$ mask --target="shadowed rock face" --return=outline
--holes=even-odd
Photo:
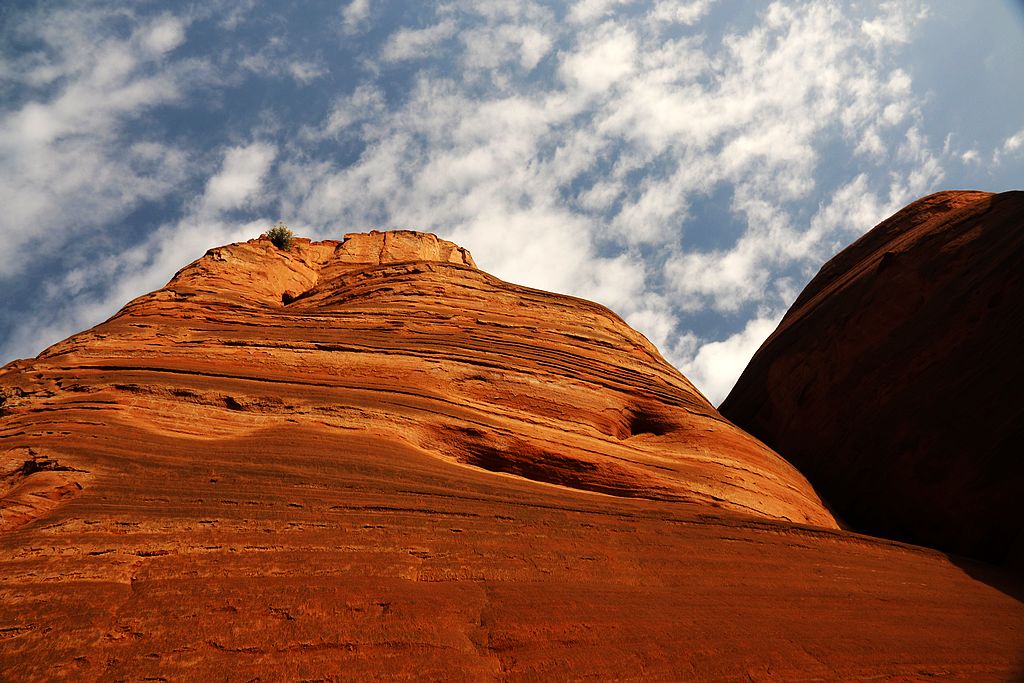
[[[969,579],[937,552],[841,532],[803,477],[775,453],[724,419],[645,339],[600,305],[507,284],[476,269],[467,251],[428,234],[398,232],[349,235],[341,242],[298,243],[286,254],[263,239],[216,249],[178,273],[166,288],[132,301],[112,320],[1,371],[0,669],[16,679],[168,678],[181,679],[451,678],[456,680],[595,677],[758,679],[942,675],[998,680],[1016,670],[1024,610],[1012,597]]]
[[[1020,501],[1024,485],[1024,362],[1024,193],[944,192],[921,199],[890,218],[827,263],[794,304],[774,334],[764,343],[721,408],[722,413],[772,446],[803,471],[842,518],[858,531],[909,541],[995,562],[1009,561],[1022,550]]]

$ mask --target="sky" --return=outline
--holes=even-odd
[[[254,238],[281,219],[301,237],[338,240],[347,232],[404,228],[434,232],[469,249],[482,269],[511,282],[598,301],[625,318],[717,405],[804,285],[833,254],[910,201],[941,189],[1020,190],[1024,176],[1024,4],[1018,0],[908,0],[877,2],[694,0],[586,0],[536,3],[525,0],[381,1],[34,2],[6,0],[0,13],[0,363],[35,355],[51,344],[105,320],[133,298],[163,286],[177,270],[217,245]]]

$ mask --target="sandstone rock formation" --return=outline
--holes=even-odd
[[[1024,488],[1024,274],[1024,193],[943,192],[919,200],[885,221],[831,260],[803,291],[772,336],[764,343],[721,408],[722,413],[772,446],[800,468],[847,523],[862,532],[913,542],[996,562],[1024,562],[1020,504]]]
[[[298,242],[286,253],[262,239],[215,249],[177,274],[165,288],[135,300],[109,321],[0,372],[0,526],[0,670],[14,680],[280,680],[600,678],[738,680],[944,676],[969,680],[1001,680],[1014,674],[1024,631],[1024,607],[1012,597],[968,577],[938,552],[841,531],[804,478],[777,454],[727,421],[645,339],[600,305],[504,283],[478,270],[466,250],[427,234],[398,232],[349,235],[341,242]]]

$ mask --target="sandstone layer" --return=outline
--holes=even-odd
[[[178,273],[167,287],[130,303],[112,320],[3,370],[0,433],[0,670],[14,680],[185,680],[537,679],[786,680],[834,678],[1005,680],[1020,669],[1024,606],[1006,593],[970,578],[939,552],[842,531],[803,476],[773,451],[727,421],[640,335],[600,305],[508,284],[478,270],[466,250],[427,234],[399,232],[348,236],[342,242],[299,242],[285,253],[263,239],[216,249]]]
[[[1020,504],[1024,485],[1024,361],[1024,193],[943,192],[919,200],[880,224],[825,265],[798,298],[777,329],[762,346],[721,408],[722,413],[772,446],[804,472],[843,519],[858,531],[940,548],[953,553],[1024,566]]]

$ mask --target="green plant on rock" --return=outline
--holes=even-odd
[[[280,249],[287,251],[291,249],[294,238],[294,233],[282,221],[278,221],[276,225],[266,232],[266,236],[274,245]]]

